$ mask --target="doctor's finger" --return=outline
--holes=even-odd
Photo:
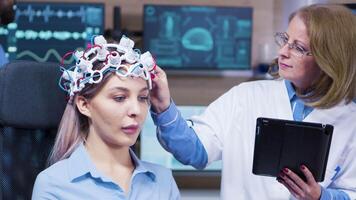
[[[298,199],[299,197],[299,196],[296,191],[295,191],[291,188],[290,187],[282,178],[278,177],[277,180],[278,182],[285,186],[292,195]]]
[[[304,165],[301,165],[300,168],[301,170],[304,174],[307,180],[307,183],[310,184],[316,184],[315,178],[314,177],[310,170]]]
[[[286,176],[282,177],[282,178],[284,182],[286,186],[287,184],[287,188],[288,188],[293,191],[293,193],[297,195],[298,196],[302,196],[300,195],[304,194],[303,189],[298,186],[294,181],[287,176]]]
[[[160,78],[166,78],[166,74],[162,68],[161,68],[157,65],[154,71],[155,71],[155,75],[159,77]]]
[[[163,88],[166,89],[167,86],[168,88],[168,82],[167,77],[165,73],[160,67],[156,66],[153,76],[155,76],[152,79],[154,89],[158,89],[159,90]]]
[[[293,182],[294,183],[300,188],[305,191],[308,189],[308,184],[303,180],[295,173],[293,171],[286,168],[283,169],[284,174],[286,174]]]

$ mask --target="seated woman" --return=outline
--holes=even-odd
[[[69,100],[62,118],[55,143],[49,161],[50,167],[40,173],[37,177],[33,191],[32,199],[160,199],[179,199],[179,192],[170,170],[155,164],[140,161],[130,147],[136,142],[149,109],[149,89],[151,89],[151,73],[156,65],[149,51],[141,55],[133,49],[134,42],[126,37],[122,37],[119,44],[107,44],[103,36],[94,37],[94,44],[85,51],[76,51],[74,55],[76,62],[75,66],[63,72],[60,82],[60,86],[69,93]]]

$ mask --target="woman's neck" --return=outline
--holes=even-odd
[[[95,163],[99,163],[108,165],[113,166],[119,165],[126,166],[133,166],[133,165],[129,151],[129,147],[116,147],[112,145],[110,145],[101,140],[97,141],[98,140],[92,140],[91,138],[87,138],[86,143],[85,141],[85,146],[91,158]]]
[[[112,179],[115,183],[121,187],[126,194],[128,194],[131,182],[131,177],[135,168],[134,162],[132,161],[129,150],[129,147],[116,147],[112,145],[107,144],[101,139],[96,136],[88,137],[84,145],[85,145],[89,155],[97,169],[106,176]]]
[[[294,82],[291,82],[291,84],[294,90],[299,94],[303,95],[308,93],[310,88],[310,85],[303,84],[299,84]]]

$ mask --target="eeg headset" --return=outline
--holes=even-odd
[[[109,45],[103,36],[94,36],[92,40],[91,46],[84,51],[80,51],[70,52],[63,56],[61,70],[63,73],[59,81],[59,86],[68,93],[70,97],[81,91],[87,84],[92,84],[99,83],[107,72],[115,72],[116,75],[123,77],[138,77],[142,78],[148,82],[149,89],[152,89],[152,85],[151,76],[154,76],[154,71],[156,64],[150,52],[140,53],[139,49],[133,49],[135,42],[123,35],[119,43],[120,44],[109,43]],[[63,62],[66,56],[72,55],[76,61],[75,65],[66,70],[63,66]],[[104,66],[100,69],[94,69],[94,64],[98,62],[99,60]]]

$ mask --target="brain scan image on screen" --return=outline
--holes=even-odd
[[[144,6],[144,49],[152,52],[155,56],[159,65],[166,69],[250,69],[252,26],[252,9],[239,7],[219,7],[197,6],[147,5]]]

